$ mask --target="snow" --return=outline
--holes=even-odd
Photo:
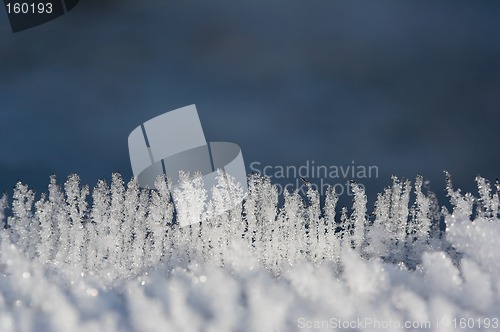
[[[218,185],[212,192],[213,201],[208,202],[198,174],[183,174],[176,195],[181,198],[176,206],[172,203],[169,179],[158,178],[155,190],[140,189],[135,179],[126,184],[118,174],[113,174],[110,185],[101,180],[93,190],[81,184],[78,176],[72,174],[62,186],[51,177],[48,192],[39,196],[19,182],[10,201],[4,196],[0,201],[0,220],[6,224],[0,235],[0,331],[241,331],[348,330],[490,330],[498,328],[500,312],[500,254],[495,243],[500,236],[499,187],[478,176],[478,197],[455,190],[448,178],[447,192],[453,207],[451,212],[439,206],[421,177],[417,177],[414,183],[394,177],[392,185],[379,194],[373,214],[367,211],[365,194],[361,185],[351,183],[354,199],[352,208],[337,208],[338,197],[330,189],[321,205],[319,193],[310,186],[304,198],[297,192],[285,192],[283,205],[279,204],[278,190],[268,179],[257,175],[249,175],[249,188],[242,205],[227,211],[226,207],[243,198],[243,192],[234,179],[220,172]],[[442,219],[446,225],[445,231],[438,228]]]

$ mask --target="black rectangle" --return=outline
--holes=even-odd
[[[68,11],[75,7],[76,5],[79,1],[80,0],[64,0],[66,7],[66,11]]]
[[[17,32],[45,23],[58,17],[64,14],[64,8],[61,0],[48,0],[44,1],[22,0],[4,0],[5,6],[13,32]]]

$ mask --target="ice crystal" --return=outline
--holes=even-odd
[[[338,198],[332,188],[327,191],[322,205],[319,193],[310,184],[304,198],[298,191],[285,191],[281,205],[277,189],[268,178],[250,174],[246,194],[233,178],[220,171],[217,184],[210,193],[206,193],[199,174],[181,173],[180,185],[173,190],[168,178],[158,178],[154,189],[141,189],[134,178],[126,184],[119,174],[113,174],[110,185],[100,180],[92,191],[73,174],[61,186],[52,176],[47,192],[38,196],[24,184],[17,183],[10,203],[5,195],[0,200],[0,221],[4,226],[0,233],[0,330],[117,331],[232,331],[295,330],[305,327],[332,328],[341,321],[363,321],[367,330],[375,329],[374,319],[383,324],[393,321],[392,330],[405,330],[399,323],[429,324],[430,330],[440,331],[452,327],[452,319],[474,319],[474,330],[493,328],[500,309],[500,256],[495,245],[500,236],[499,191],[483,178],[477,177],[478,197],[455,190],[448,175],[447,192],[454,210],[441,214],[434,195],[420,176],[413,183],[393,177],[391,185],[378,195],[374,211],[367,211],[367,197],[361,185],[352,182],[353,208],[337,207]],[[443,217],[446,227],[443,232],[438,225]]]

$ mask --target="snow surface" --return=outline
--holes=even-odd
[[[334,191],[330,189],[322,205],[318,193],[311,188],[304,199],[297,193],[285,193],[282,207],[276,189],[268,179],[255,175],[249,176],[249,191],[245,194],[231,178],[219,173],[219,186],[214,188],[213,202],[208,202],[199,175],[183,174],[179,192],[184,199],[174,209],[167,179],[158,178],[155,190],[140,189],[134,179],[126,185],[118,174],[114,174],[110,185],[101,180],[91,192],[74,174],[60,187],[52,177],[47,193],[38,197],[25,185],[18,183],[10,203],[5,196],[0,201],[0,219],[5,226],[0,235],[0,331],[279,331],[312,330],[426,330],[443,331],[466,330],[495,330],[500,328],[500,254],[496,242],[500,237],[499,183],[492,187],[485,179],[477,177],[478,197],[454,190],[449,179],[447,189],[453,211],[440,207],[420,176],[413,183],[393,177],[393,185],[379,194],[373,213],[367,212],[363,187],[353,183],[354,201],[352,208],[338,208]],[[177,227],[183,218],[209,221],[183,228]],[[222,214],[226,205],[244,198],[244,204]],[[445,232],[438,226],[443,220],[446,226]]]

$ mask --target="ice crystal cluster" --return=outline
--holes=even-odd
[[[0,221],[4,226],[0,233],[0,331],[254,331],[343,330],[488,330],[500,328],[500,251],[497,244],[500,234],[499,184],[493,186],[482,177],[477,177],[478,195],[464,194],[453,188],[448,177],[447,190],[453,211],[438,205],[436,198],[419,176],[413,183],[393,177],[392,185],[379,194],[373,211],[367,211],[367,199],[362,186],[352,183],[353,207],[339,209],[334,191],[329,189],[322,203],[319,193],[310,187],[305,198],[297,192],[285,192],[281,205],[277,189],[269,180],[258,175],[249,176],[247,193],[228,176],[220,172],[209,203],[200,175],[181,174],[179,186],[174,189],[177,200],[174,207],[169,179],[157,178],[155,189],[141,189],[135,179],[125,184],[120,175],[114,174],[110,185],[101,180],[91,192],[74,174],[61,186],[52,177],[46,194],[37,195],[25,185],[18,183],[10,200],[5,195],[0,201]]]

